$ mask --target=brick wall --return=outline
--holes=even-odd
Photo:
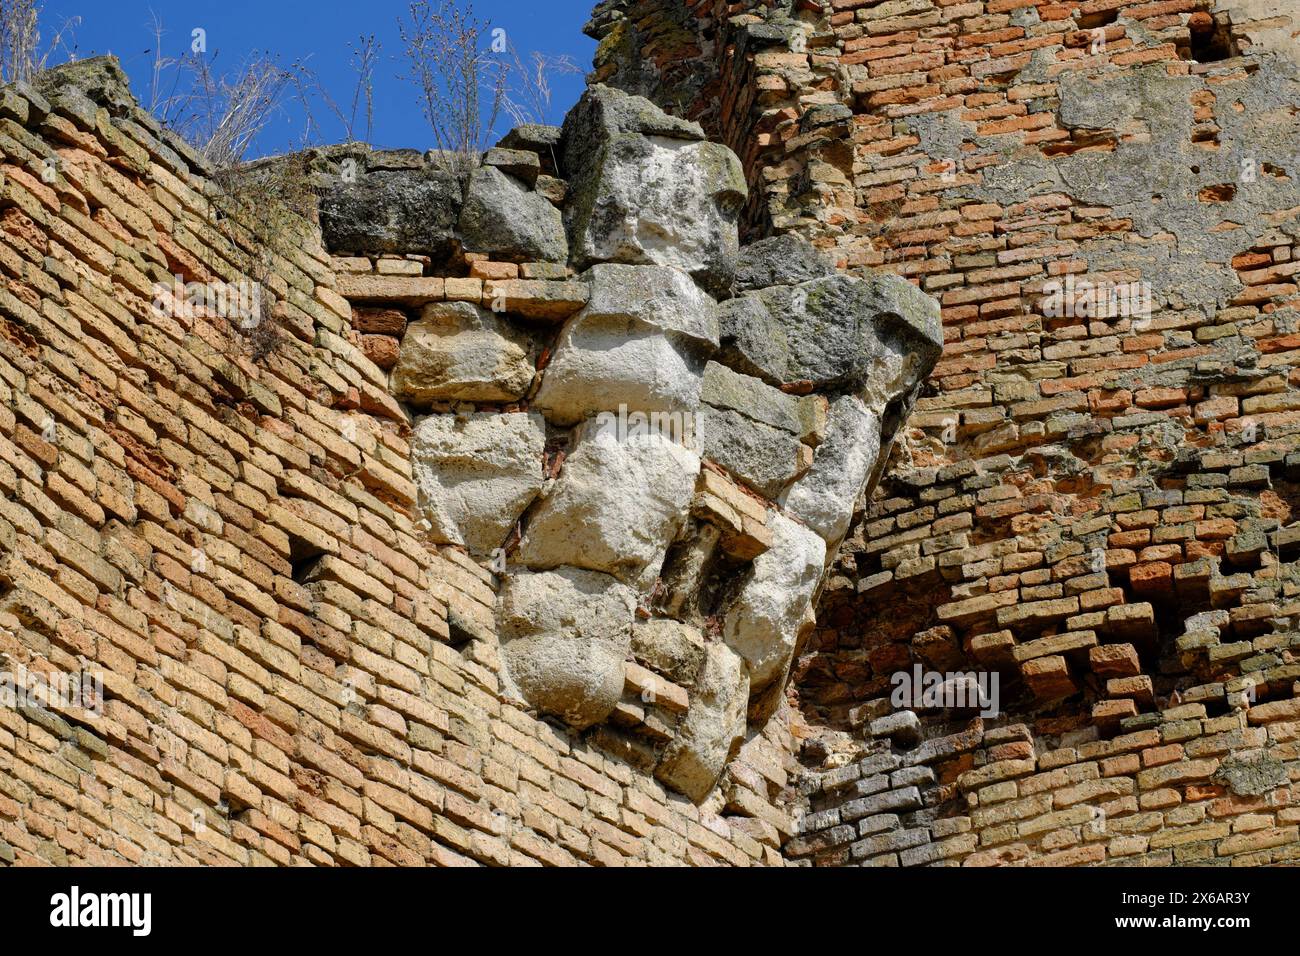
[[[792,829],[779,797],[788,784],[788,724],[780,716],[746,743],[726,785],[701,806],[666,791],[639,767],[636,749],[612,729],[577,736],[536,718],[502,696],[493,624],[494,576],[458,550],[426,543],[416,525],[406,411],[386,391],[384,326],[354,321],[348,298],[358,282],[422,280],[421,296],[457,296],[498,276],[489,264],[464,263],[465,275],[424,277],[422,265],[354,262],[338,277],[313,225],[285,213],[268,232],[242,220],[200,159],[129,101],[113,63],[100,60],[55,72],[43,95],[27,88],[0,90],[0,648],[10,673],[102,677],[102,711],[33,700],[0,708],[0,864],[353,864],[782,863],[777,847]],[[250,262],[266,264],[279,347],[256,360],[225,318],[172,300],[175,281],[209,285],[246,279]]]
[[[753,91],[716,131],[745,159],[751,184],[750,235],[796,230],[837,255],[843,270],[892,269],[941,299],[947,346],[889,469],[844,548],[793,680],[808,815],[786,854],[812,864],[1269,863],[1296,859],[1298,758],[1296,514],[1297,217],[1300,132],[1291,106],[1300,88],[1292,15],[1267,2],[834,0],[790,5],[743,3],[697,17],[698,44]],[[916,665],[941,673],[997,673],[1003,705],[999,716],[891,704],[892,676]],[[1150,295],[1150,308],[1070,308],[1052,293],[1081,296],[1087,283]],[[621,4],[644,38],[641,59],[653,60],[657,24],[636,4]],[[671,103],[684,82],[651,94]],[[610,12],[593,24],[608,38]]]
[[[500,693],[492,575],[456,549],[429,545],[414,523],[407,420],[381,374],[394,338],[381,317],[351,313],[378,286],[417,282],[420,296],[464,297],[513,278],[505,264],[466,261],[454,277],[386,257],[331,262],[308,222],[261,240],[227,217],[209,169],[131,104],[67,82],[42,95],[8,88],[0,101],[0,490],[0,641],[12,670],[103,675],[103,715],[49,706],[0,707],[0,862],[406,863],[647,862],[1260,864],[1292,861],[1299,850],[1295,542],[1296,421],[1297,71],[1286,13],[1262,0],[1052,3],[1023,0],[835,2],[667,5],[675,30],[657,29],[661,4],[603,3],[592,26],[605,37],[596,75],[699,117],[744,159],[751,186],[748,233],[799,231],[835,254],[842,269],[898,271],[943,301],[947,349],[887,472],[845,546],[791,684],[791,706],[749,740],[722,787],[699,807],[657,785],[617,727],[576,735],[534,718]],[[154,300],[160,283],[237,281],[249,257],[268,262],[281,348],[256,362],[219,319]],[[890,704],[891,676],[916,664],[935,671],[998,674],[999,715]],[[1049,283],[1069,279],[1150,287],[1150,313],[1060,314]],[[804,802],[794,839],[785,800],[796,781]]]

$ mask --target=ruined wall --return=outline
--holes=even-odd
[[[794,675],[808,804],[800,835],[785,852],[811,864],[1256,864],[1293,861],[1299,852],[1296,623],[1296,285],[1300,91],[1294,11],[1270,2],[832,0],[828,2],[688,6],[702,14],[672,35],[649,4],[605,3],[594,21],[611,81],[645,75],[667,36],[690,36],[696,60],[725,64],[729,82],[754,88],[718,131],[747,162],[749,235],[797,232],[834,254],[843,270],[891,269],[941,299],[946,347],[888,472],[847,542],[818,609],[819,626]],[[1001,703],[997,717],[949,707],[896,707],[891,678],[919,664],[926,672],[998,675]],[[668,72],[651,95],[690,103],[691,82]]]
[[[661,785],[650,771],[690,706],[682,688],[645,693],[652,676],[633,659],[619,660],[619,713],[642,731],[608,723],[580,732],[539,714],[507,681],[496,624],[498,578],[421,509],[420,436],[398,383],[458,370],[430,361],[406,378],[387,369],[422,354],[406,325],[425,322],[423,345],[461,320],[485,323],[461,332],[497,335],[486,355],[519,359],[500,323],[548,323],[553,332],[594,293],[542,247],[453,256],[437,176],[401,204],[429,247],[424,253],[327,254],[316,226],[291,214],[253,215],[264,195],[222,180],[135,105],[113,60],[93,60],[48,74],[41,89],[0,90],[0,646],[11,691],[17,676],[28,692],[0,708],[0,861],[7,864],[127,863],[346,864],[782,863],[777,847],[790,833],[786,711],[738,733],[727,778],[694,801]],[[563,202],[563,189],[526,147],[511,159],[508,198]],[[205,294],[252,280],[266,283],[265,314],[251,324]],[[102,678],[102,694],[51,699],[62,675]],[[420,154],[382,154],[359,177],[421,167]],[[484,348],[460,353],[482,386]]]
[[[613,129],[630,169],[711,139],[735,150],[747,189],[732,181],[722,152],[686,188],[698,220],[774,241],[683,243],[631,198],[656,178],[600,192],[601,168],[564,162],[559,130],[523,128],[487,157],[476,202],[422,154],[332,150],[316,156],[322,224],[258,214],[137,108],[105,60],[54,73],[42,89],[0,92],[0,640],[9,673],[102,676],[102,708],[29,699],[0,709],[0,862],[323,863],[1262,864],[1296,859],[1297,777],[1295,313],[1297,78],[1292,15],[1272,0],[1052,3],[1031,0],[767,2],[609,0],[596,10],[597,80],[649,96],[702,129],[637,105]],[[647,541],[602,551],[617,524],[562,514],[585,417],[608,411],[580,340],[591,329],[697,371],[659,384],[730,425]],[[891,702],[892,677],[913,668],[999,677],[998,710]],[[179,304],[184,284],[265,282],[276,347],[211,310]],[[599,307],[601,262],[615,259],[645,282],[662,254],[672,287]],[[932,341],[921,290],[942,302],[943,360],[908,362]],[[468,447],[452,437],[536,415],[545,423]],[[563,347],[570,348],[569,397],[540,398]],[[804,575],[762,555],[801,540]],[[594,667],[576,686],[550,680],[575,659]],[[701,680],[703,660],[729,661],[730,681]],[[503,601],[502,586],[537,578],[548,587]],[[623,220],[654,227],[602,247]],[[748,587],[757,628],[730,613]],[[625,634],[608,639],[606,610],[630,616]],[[872,272],[894,271],[920,288],[909,293]],[[485,474],[501,514],[481,508]],[[830,418],[833,403],[870,413]]]
[[[782,820],[769,801],[787,799],[746,766],[745,741],[766,739],[777,748],[764,759],[789,758],[784,691],[795,651],[813,623],[810,607],[854,512],[941,350],[937,302],[897,276],[843,277],[803,239],[779,238],[739,248],[736,222],[747,192],[735,154],[643,99],[595,84],[558,128],[529,126],[514,130],[470,175],[456,175],[451,156],[331,151],[320,221],[369,354],[390,371],[390,389],[412,414],[416,508],[433,541],[460,548],[493,570],[500,584],[496,619],[474,621],[472,631],[501,645],[503,693],[621,748],[641,770],[700,804]]]

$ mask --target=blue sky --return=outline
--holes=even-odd
[[[155,14],[164,26],[163,55],[176,57],[189,52],[192,30],[202,28],[217,69],[237,67],[252,54],[273,52],[284,65],[302,59],[335,101],[349,109],[356,81],[350,48],[362,34],[375,33],[383,46],[375,73],[375,122],[371,141],[382,147],[433,148],[432,135],[421,113],[416,86],[397,77],[406,68],[396,21],[408,12],[408,0],[142,0],[45,0],[42,22],[43,40],[47,41],[67,18],[81,17],[72,34],[76,55],[82,57],[111,52],[120,58],[138,96],[147,103],[153,60]],[[581,33],[596,0],[473,0],[474,15],[494,28],[504,28],[511,44],[524,58],[535,52],[570,56],[581,72],[553,77],[550,122],[558,122],[581,93],[596,44]],[[253,155],[277,154],[302,142],[303,111],[291,102],[257,141]],[[337,119],[319,104],[313,111],[327,141],[343,141],[346,132]],[[511,121],[504,117],[497,126],[503,134]]]

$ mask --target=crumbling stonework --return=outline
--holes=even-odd
[[[0,95],[0,651],[30,672],[103,674],[103,714],[37,700],[0,708],[0,861],[380,864],[1247,865],[1294,862],[1300,852],[1296,540],[1296,285],[1300,89],[1292,13],[1271,0],[970,0],[605,0],[588,27],[601,40],[592,87],[563,127],[521,126],[461,177],[433,154],[343,146],[312,153],[320,222],[287,216],[270,235],[242,225],[208,168],[138,109],[111,60],[93,60]],[[248,255],[267,263],[267,311],[283,341],[254,362],[217,308],[175,304],[176,285],[237,282]],[[939,675],[938,697],[897,700],[897,677]]]
[[[413,412],[419,511],[436,542],[463,548],[493,569],[500,582],[499,631],[505,693],[581,731],[606,725],[659,781],[699,802],[707,800],[749,734],[761,732],[779,708],[796,647],[813,622],[812,603],[865,486],[941,348],[937,302],[896,276],[842,277],[803,240],[740,249],[735,219],[746,196],[739,160],[725,147],[705,141],[700,126],[672,117],[641,98],[596,85],[551,136],[533,128],[534,151],[518,132],[467,180],[456,236],[471,278],[432,277],[457,263],[424,254],[400,210],[423,182],[442,179],[423,165],[383,176],[384,193],[363,175],[333,178],[322,206],[366,217],[366,223],[324,221],[326,246],[354,253],[356,233],[374,236],[375,257],[340,256],[344,292],[369,314],[412,313],[412,321],[394,323],[382,353],[395,355],[389,388]],[[640,648],[634,632],[666,626],[699,657],[688,670]],[[519,250],[563,245],[517,238],[556,231],[563,220],[570,268]],[[504,170],[532,169],[554,181],[548,196]],[[540,202],[550,211],[532,217],[526,210]]]
[[[0,847],[11,861],[364,863],[781,862],[780,845],[792,835],[788,715],[783,690],[817,592],[860,495],[940,351],[937,303],[897,277],[835,277],[806,245],[787,263],[740,247],[735,222],[746,193],[736,156],[645,101],[596,86],[559,130],[520,128],[462,178],[435,157],[342,147],[306,157],[321,193],[319,227],[285,210],[273,235],[231,229],[240,213],[193,155],[133,104],[111,59],[53,72],[43,88],[6,90],[6,235],[14,242],[4,312],[9,423],[2,597],[7,654],[32,671],[103,673],[103,708],[24,705],[4,712],[7,766]],[[247,328],[273,321],[283,340],[258,360],[241,351],[230,316],[214,301],[191,306],[188,294],[242,280],[236,243],[267,262],[267,315],[239,316]],[[787,311],[805,325],[774,337]]]
[[[1266,2],[1060,3],[1017,0],[711,4],[614,3],[601,4],[589,29],[602,40],[597,75],[685,109],[742,156],[750,189],[744,232],[804,235],[850,272],[884,268],[909,277],[942,301],[945,348],[888,471],[848,537],[818,610],[819,627],[794,672],[808,807],[787,856],[821,865],[1271,863],[1297,858],[1297,582],[1294,562],[1296,225],[1300,137],[1294,12]],[[894,676],[918,665],[929,673],[998,675],[1002,700],[996,718],[945,706],[900,708],[890,701]],[[671,43],[693,67],[653,70]]]
[[[575,641],[616,701],[658,679],[631,659],[634,590],[601,585],[608,601],[572,608],[573,617],[619,633],[613,642],[572,624],[564,604],[528,601],[528,583],[553,578],[560,597],[608,575],[575,569],[518,573],[499,607],[497,576],[472,555],[500,545],[549,477],[564,479],[542,415],[509,403],[534,377],[536,328],[552,330],[586,303],[589,288],[562,265],[445,257],[458,244],[460,185],[426,168],[420,154],[375,154],[354,207],[325,196],[324,227],[351,253],[371,246],[375,258],[328,255],[314,225],[286,213],[277,235],[248,235],[218,223],[231,209],[199,159],[135,105],[113,61],[98,60],[55,71],[41,88],[0,92],[0,644],[8,672],[39,675],[43,686],[80,671],[103,678],[102,701],[28,696],[0,707],[0,861],[7,863],[464,864],[775,863],[792,827],[780,799],[788,784],[784,720],[748,728],[733,719],[738,671],[710,644],[694,711],[680,692],[662,692],[645,717],[670,740],[687,714],[674,763],[701,805],[662,786],[641,762],[654,747],[605,724],[583,734],[539,719],[504,681],[531,688],[528,667],[505,667],[497,627],[522,643],[557,621],[563,633],[539,660]],[[227,314],[188,295],[242,279],[235,242],[272,261],[264,319],[283,334],[277,350],[254,363],[232,338]],[[719,773],[716,739],[726,738],[735,779],[701,794],[700,771]],[[362,216],[382,198],[410,212],[381,225]],[[538,170],[530,196],[562,197],[562,182]]]

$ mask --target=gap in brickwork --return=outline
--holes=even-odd
[[[1199,63],[1212,63],[1236,58],[1242,54],[1233,32],[1230,18],[1225,14],[1213,18],[1209,13],[1199,13],[1192,16],[1189,23],[1189,43],[1185,57]]]
[[[292,569],[291,574],[291,579],[300,584],[305,583],[314,569],[318,566],[320,559],[324,556],[324,552],[314,548],[311,552],[297,558],[291,558]]]
[[[1096,30],[1117,22],[1119,15],[1119,8],[1113,8],[1089,13],[1081,13],[1074,18],[1079,30]]]

